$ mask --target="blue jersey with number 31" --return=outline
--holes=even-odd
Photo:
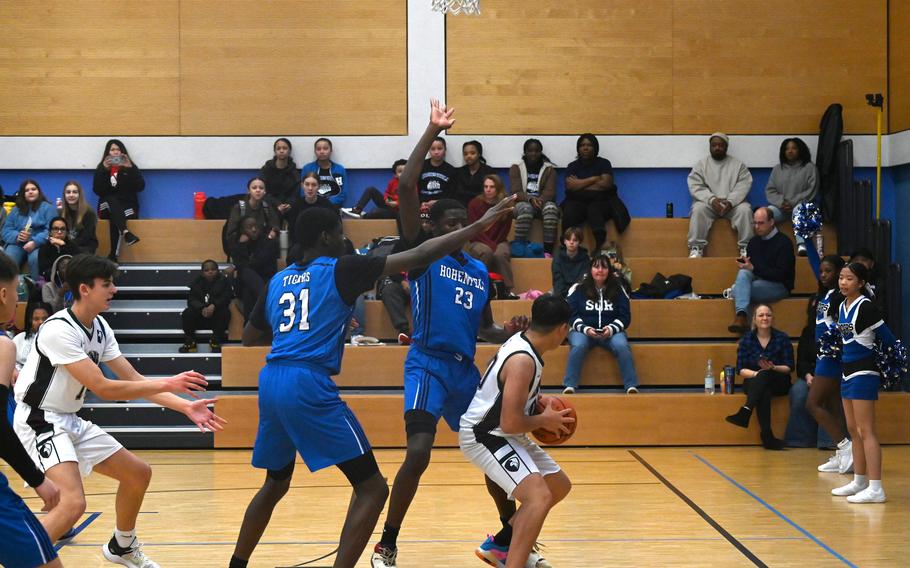
[[[335,281],[336,258],[320,257],[305,265],[293,264],[273,277],[269,282],[265,307],[265,313],[273,335],[271,351],[267,357],[267,362],[299,362],[323,368],[330,375],[338,374],[344,348],[345,332],[353,312],[353,305],[346,304],[339,293]]]
[[[414,332],[412,338],[417,345],[435,350],[459,354],[473,358],[476,350],[476,341],[482,315],[489,297],[489,276],[485,265],[480,261],[466,255],[464,265],[451,255],[433,263],[417,278],[410,283]]]

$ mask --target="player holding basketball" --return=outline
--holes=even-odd
[[[201,429],[219,430],[225,422],[206,407],[212,400],[186,400],[171,393],[193,394],[208,385],[203,376],[191,370],[166,379],[150,380],[139,374],[121,354],[112,330],[100,314],[107,309],[116,291],[113,281],[118,266],[107,258],[80,253],[68,263],[66,278],[74,297],[74,305],[55,314],[42,325],[15,386],[17,405],[14,417],[16,433],[35,463],[60,490],[60,502],[40,519],[52,541],[57,540],[81,518],[86,507],[82,478],[94,471],[119,481],[116,502],[116,522],[113,537],[101,547],[104,558],[111,562],[132,568],[158,568],[143,552],[135,530],[136,520],[151,477],[151,467],[97,426],[75,414],[83,407],[85,391],[89,390],[105,400],[129,400],[143,398],[184,414]],[[105,362],[120,380],[107,380],[97,365]]]
[[[267,470],[266,480],[246,511],[230,567],[244,568],[268,523],[274,507],[288,490],[297,451],[311,471],[335,465],[343,472],[355,490],[340,537],[335,567],[353,567],[367,544],[388,495],[387,485],[379,470],[369,444],[355,416],[341,399],[331,376],[339,372],[344,346],[344,333],[359,295],[373,288],[378,278],[432,263],[467,242],[501,216],[511,213],[513,200],[504,200],[473,225],[424,242],[419,247],[384,257],[374,256],[342,255],[345,249],[339,216],[325,209],[310,209],[303,213],[298,241],[303,249],[303,259],[274,276],[256,306],[244,331],[244,345],[273,345],[259,380],[259,427],[252,457],[253,466]],[[431,122],[441,128],[451,125],[451,111],[434,100],[431,106]],[[417,196],[412,187],[410,192],[399,192],[400,206],[417,209]]]
[[[530,328],[527,332],[515,335],[503,344],[485,372],[470,406],[460,421],[459,444],[465,456],[521,505],[512,519],[512,538],[510,547],[498,547],[491,536],[477,552],[478,557],[491,565],[509,568],[524,568],[549,510],[569,493],[571,486],[569,479],[552,458],[528,437],[528,432],[541,428],[557,433],[569,432],[567,425],[575,420],[568,416],[572,409],[555,410],[550,403],[539,415],[533,415],[539,393],[544,353],[558,347],[567,336],[570,308],[564,299],[546,293],[533,302]]]
[[[413,326],[412,343],[405,362],[404,391],[407,444],[406,457],[394,480],[387,516],[380,542],[376,544],[371,560],[373,568],[394,568],[397,564],[397,538],[405,516],[417,490],[421,476],[428,465],[439,419],[444,418],[453,431],[457,431],[459,420],[471,401],[480,377],[473,360],[478,335],[485,340],[498,343],[527,327],[527,317],[515,317],[501,328],[494,323],[489,302],[489,274],[484,264],[453,247],[446,256],[409,273]],[[467,225],[467,211],[460,202],[450,199],[439,199],[429,209],[430,235],[421,231],[418,206],[400,203],[401,238],[398,247],[405,248],[428,238],[449,234]],[[416,193],[416,182],[426,154],[435,138],[453,123],[449,116],[431,121],[409,158],[399,181],[399,197]],[[487,486],[496,503],[502,521],[505,526],[515,511],[515,506],[502,491],[488,480]],[[514,196],[503,201],[513,202]]]
[[[58,568],[62,566],[52,543],[43,527],[18,495],[10,489],[6,477],[0,472],[0,556],[0,566],[31,568],[41,567]],[[5,334],[0,334],[0,434],[0,455],[35,491],[44,502],[44,510],[48,510],[55,506],[59,499],[59,491],[51,480],[38,470],[16,436],[7,419],[7,400],[16,359],[16,347]],[[10,321],[15,311],[17,299],[18,267],[6,254],[0,252],[0,321]]]

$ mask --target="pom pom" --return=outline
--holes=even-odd
[[[819,208],[815,203],[807,202],[797,204],[792,213],[792,221],[795,234],[804,239],[808,239],[822,228],[822,216]]]
[[[874,349],[876,363],[881,374],[881,390],[901,390],[902,386],[902,380],[908,373],[908,367],[910,367],[910,352],[907,347],[899,340],[893,345],[885,346],[880,340],[876,342]]]
[[[842,345],[842,338],[836,327],[827,330],[817,339],[817,351],[819,359],[824,357],[839,361],[841,357]]]

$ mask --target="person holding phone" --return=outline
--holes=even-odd
[[[791,384],[791,374],[794,367],[794,354],[792,344],[787,334],[773,327],[774,318],[772,308],[765,304],[759,304],[754,311],[754,328],[741,339],[737,352],[737,371],[744,380],[743,387],[747,397],[746,404],[741,407],[737,413],[726,417],[726,421],[742,428],[747,428],[753,411],[757,409],[763,448],[770,450],[783,450],[785,443],[774,436],[771,426],[771,397],[787,395]]]
[[[582,281],[570,288],[568,298],[569,305],[572,309],[571,329],[568,336],[570,351],[563,382],[565,394],[573,394],[578,387],[584,360],[591,348],[598,346],[611,351],[617,358],[624,387],[628,394],[638,393],[638,377],[626,332],[631,322],[630,300],[621,282],[621,277],[615,271],[611,258],[604,252],[596,252],[591,260],[588,273]]]
[[[145,181],[138,167],[132,162],[125,145],[119,139],[111,139],[106,143],[103,156],[96,168],[93,180],[93,191],[99,197],[98,208],[98,218],[109,220],[110,249],[109,258],[116,261],[119,250],[121,237],[126,244],[131,246],[139,242],[140,238],[127,229],[127,219],[137,219],[139,215],[139,207],[138,194],[145,189]]]

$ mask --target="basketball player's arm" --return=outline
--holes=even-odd
[[[454,109],[449,108],[435,99],[431,99],[430,105],[431,109],[430,120],[425,131],[415,146],[410,155],[399,180],[399,215],[401,222],[402,237],[408,242],[412,243],[417,240],[420,228],[419,211],[420,204],[417,192],[417,182],[422,170],[425,157],[431,146],[434,138],[442,132],[452,126]]]
[[[485,341],[493,343],[500,343],[504,342],[510,337],[516,333],[527,330],[529,323],[529,319],[525,315],[515,316],[509,321],[500,326],[493,320],[492,311],[489,301],[484,308],[482,315],[481,326],[478,332],[479,337]]]
[[[503,215],[512,213],[515,198],[514,194],[505,198],[491,208],[479,219],[470,225],[453,232],[426,240],[417,247],[387,256],[384,273],[386,276],[408,271],[414,268],[426,266],[460,248],[472,238],[485,230]]]
[[[168,392],[179,392],[195,396],[194,392],[203,390],[208,383],[201,374],[191,371],[163,379],[150,380],[139,374],[122,356],[106,362],[120,380],[110,380],[105,377],[98,366],[87,356],[81,360],[64,365],[68,372],[85,387],[104,400],[130,400],[145,398],[151,400],[153,396]]]
[[[528,395],[535,372],[535,363],[528,354],[517,354],[509,357],[500,372],[501,387],[503,394],[500,425],[503,433],[513,435],[527,433],[542,427],[555,433],[568,433],[568,428],[564,425],[575,420],[566,416],[572,409],[554,410],[549,404],[541,414],[530,416],[525,413],[525,408],[528,401]]]
[[[264,293],[259,296],[251,312],[249,320],[245,326],[242,333],[242,345],[247,346],[270,346],[272,341],[272,335],[271,328],[265,316],[265,299],[268,294]]]

